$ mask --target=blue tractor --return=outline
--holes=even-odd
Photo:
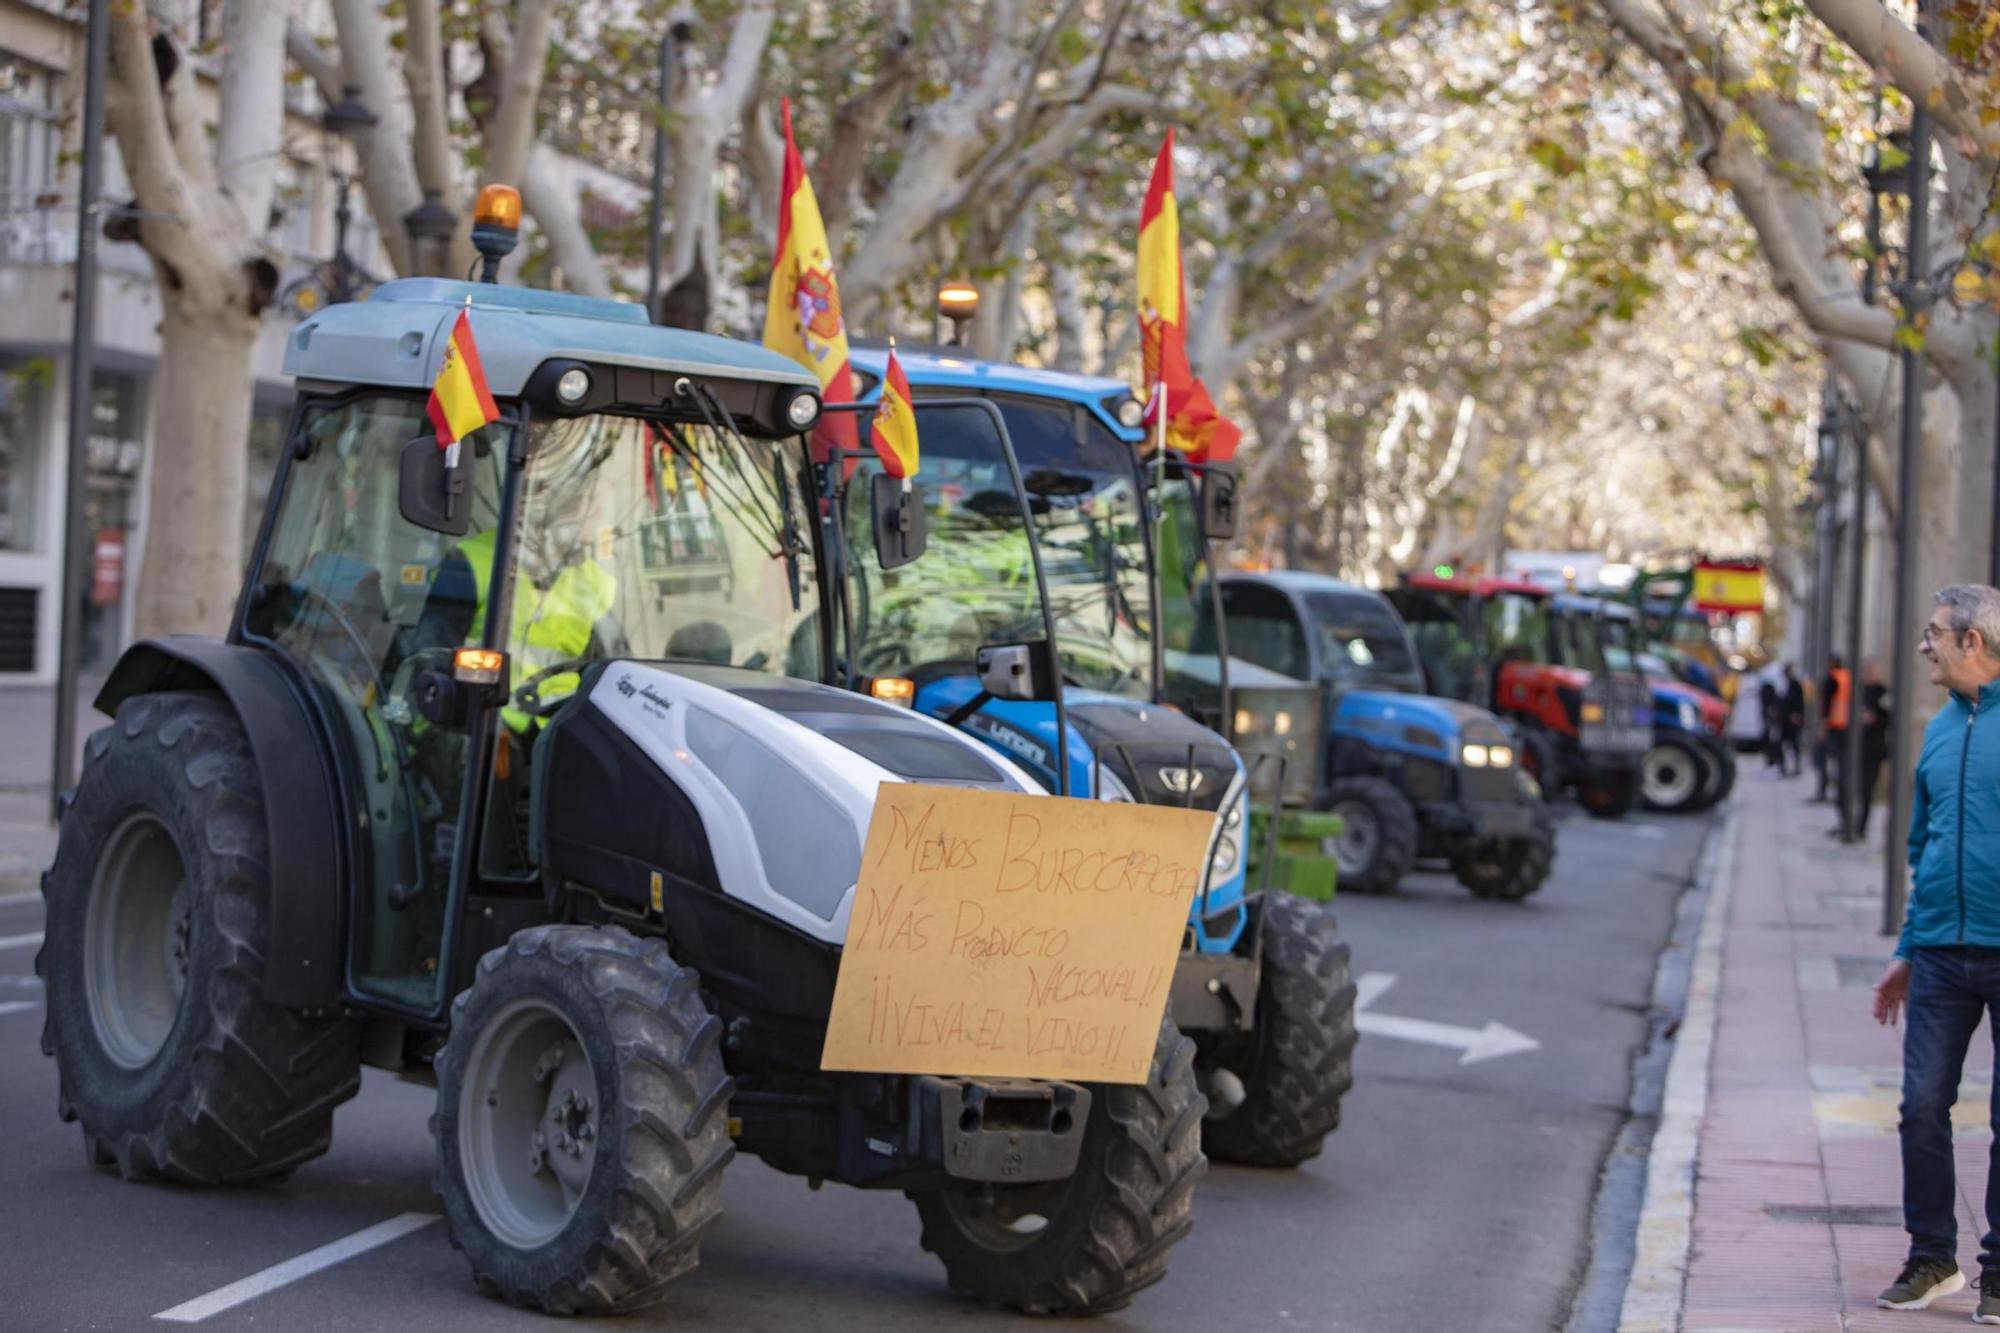
[[[1203,1148],[1221,1161],[1290,1166],[1315,1156],[1338,1123],[1356,1037],[1349,951],[1327,909],[1287,893],[1247,891],[1253,772],[1225,738],[1165,700],[1165,649],[1157,636],[1156,512],[1134,448],[1136,400],[1116,382],[903,350],[899,357],[925,419],[920,476],[929,544],[924,559],[892,572],[854,560],[852,662],[856,685],[881,698],[907,693],[916,709],[972,733],[1025,768],[1049,789],[1098,799],[1186,805],[1218,815],[1208,882],[1193,906],[1172,993],[1172,1017],[1197,1043],[1197,1067],[1211,1100]],[[1059,701],[1010,699],[993,679],[994,656],[980,649],[1037,633],[1047,620],[1064,686]],[[942,430],[937,423],[976,408],[996,411],[1005,421],[1009,456],[997,456],[972,433]],[[887,353],[859,346],[851,356],[866,399],[875,395]],[[876,464],[863,458],[838,510],[848,531],[862,531],[858,483]],[[1301,719],[1315,700],[1294,685]]]
[[[1221,574],[1221,601],[1230,652],[1273,671],[1319,683],[1325,694],[1323,733],[1313,749],[1314,802],[1340,815],[1343,830],[1334,844],[1341,882],[1360,893],[1393,890],[1418,858],[1445,860],[1461,883],[1478,897],[1520,901],[1541,887],[1554,863],[1554,825],[1538,785],[1517,762],[1520,747],[1502,722],[1482,707],[1423,694],[1424,676],[1406,628],[1383,595],[1312,572]]]

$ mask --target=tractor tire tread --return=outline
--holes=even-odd
[[[1376,812],[1380,842],[1375,860],[1367,871],[1357,874],[1344,872],[1339,875],[1338,889],[1359,894],[1381,894],[1393,891],[1408,874],[1416,858],[1419,830],[1415,808],[1399,788],[1386,779],[1372,776],[1352,776],[1333,779],[1320,803],[1320,809],[1331,809],[1346,800],[1367,804]]]

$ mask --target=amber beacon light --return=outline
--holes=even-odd
[[[510,185],[490,184],[481,189],[475,202],[472,240],[483,261],[481,280],[489,283],[497,281],[499,264],[518,244],[522,207],[520,192]]]

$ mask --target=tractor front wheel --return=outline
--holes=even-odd
[[[1545,804],[1537,803],[1532,831],[1525,837],[1483,841],[1451,858],[1454,876],[1477,898],[1519,902],[1537,891],[1550,875],[1555,854],[1554,820]]]
[[[1639,782],[1636,773],[1623,770],[1600,770],[1579,778],[1577,785],[1577,799],[1587,813],[1596,818],[1607,819],[1621,818],[1632,809],[1639,796]]]
[[[1411,868],[1418,840],[1418,826],[1415,809],[1399,789],[1385,779],[1364,776],[1340,778],[1331,783],[1320,808],[1339,815],[1343,822],[1342,833],[1324,840],[1324,852],[1335,860],[1340,889],[1365,895],[1393,891]]]
[[[438,1103],[431,1124],[440,1162],[435,1187],[443,1205],[452,1244],[466,1255],[479,1288],[512,1304],[558,1314],[600,1314],[636,1310],[661,1300],[670,1282],[696,1267],[701,1236],[721,1212],[721,1172],[735,1151],[726,1131],[731,1084],[720,1057],[721,1021],[702,1003],[696,972],[677,964],[660,938],[641,939],[620,928],[545,925],[522,931],[481,959],[473,986],[454,1001],[450,1037],[437,1059]]]
[[[1698,742],[1672,735],[1655,743],[1642,760],[1640,787],[1642,799],[1648,809],[1665,813],[1686,813],[1704,808],[1703,797],[1706,792],[1719,784],[1719,774]]]
[[[92,736],[73,803],[63,818],[55,862],[45,878],[46,940],[35,964],[48,994],[43,1049],[57,1059],[62,1118],[80,1121],[93,1160],[131,1178],[158,1176],[193,1184],[239,1183],[281,1177],[330,1146],[333,1110],[360,1088],[358,1026],[348,1017],[309,1016],[263,999],[271,886],[261,782],[241,724],[227,704],[211,694],[159,693],[126,700],[112,726]]]
[[[1352,1056],[1357,1038],[1349,946],[1340,939],[1333,914],[1324,907],[1283,893],[1264,893],[1251,900],[1261,905],[1263,957],[1254,1033],[1242,1039],[1244,1061],[1233,1070],[1241,1075],[1246,1096],[1232,1112],[1203,1122],[1203,1150],[1216,1160],[1249,1165],[1293,1167],[1320,1154],[1325,1137],[1339,1126],[1342,1099],[1353,1083]],[[1217,1051],[1219,1063],[1230,1068],[1230,1050]]]
[[[909,1192],[921,1218],[921,1244],[943,1262],[951,1288],[982,1302],[1037,1314],[1096,1314],[1124,1307],[1140,1291],[1165,1276],[1167,1252],[1192,1228],[1192,1192],[1205,1167],[1200,1126],[1206,1104],[1194,1074],[1195,1045],[1168,1020],[1163,1021],[1145,1085],[1094,1085],[1077,1167],[1069,1180],[1030,1185],[961,1187]]]

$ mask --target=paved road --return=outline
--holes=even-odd
[[[1585,1266],[1589,1215],[1599,1169],[1620,1124],[1656,959],[1669,931],[1674,898],[1695,867],[1703,822],[1636,817],[1613,826],[1578,817],[1563,822],[1556,878],[1525,908],[1476,902],[1443,876],[1420,875],[1395,898],[1344,900],[1340,914],[1360,971],[1395,975],[1370,1012],[1476,1028],[1495,1020],[1539,1040],[1540,1048],[1462,1066],[1455,1051],[1375,1034],[1363,1036],[1346,1123],[1320,1159],[1296,1173],[1213,1168],[1197,1196],[1197,1230],[1174,1253],[1170,1275],[1126,1312],[1092,1325],[1102,1329],[1540,1329],[1560,1325]],[[370,1073],[359,1098],[338,1113],[334,1150],[280,1187],[211,1191],[126,1183],[86,1164],[77,1129],[56,1120],[54,1063],[39,1054],[40,996],[31,977],[39,902],[0,898],[0,1278],[0,1329],[164,1328],[150,1317],[392,1218],[433,1212],[428,1090]],[[1015,1320],[967,1308],[946,1291],[902,1197],[807,1185],[740,1158],[726,1176],[725,1216],[704,1246],[702,1266],[659,1311],[614,1326],[738,1329],[985,1327]],[[479,1298],[436,1222],[205,1319],[202,1328],[309,1330],[547,1328],[547,1323]]]

